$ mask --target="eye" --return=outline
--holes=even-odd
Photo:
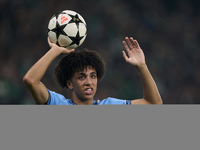
[[[78,79],[83,80],[84,78],[84,76],[79,76]]]
[[[91,76],[94,80],[96,77],[96,75],[91,75]]]

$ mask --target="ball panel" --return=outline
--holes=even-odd
[[[79,34],[80,36],[84,36],[85,35],[87,30],[85,25],[83,23],[79,23]]]
[[[67,14],[76,15],[77,13],[75,11],[69,10],[64,10],[63,12]]]
[[[77,44],[73,44],[73,45],[68,46],[68,48],[73,49],[77,48],[79,46]]]
[[[85,40],[87,35],[86,35],[80,40],[79,47]]]
[[[55,32],[51,31],[49,31],[48,34],[49,37],[51,42],[56,43],[57,43],[57,37]]]
[[[56,24],[57,20],[55,16],[54,17],[50,19],[48,26],[48,29],[51,30],[56,27]]]
[[[79,19],[86,25],[86,23],[82,16],[79,14],[78,15]]]
[[[78,29],[76,24],[74,23],[69,23],[69,25],[68,23],[64,29],[64,31],[68,36],[72,36],[75,37],[77,33]]]
[[[63,25],[65,25],[69,23],[69,22],[72,18],[68,15],[64,13],[62,13],[58,16],[57,20],[60,26]]]
[[[64,47],[68,47],[72,42],[72,41],[69,37],[64,35],[60,35],[58,39],[58,42],[60,46]]]

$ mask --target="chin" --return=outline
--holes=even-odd
[[[89,96],[82,97],[80,100],[83,102],[91,100],[93,100],[94,96],[95,95],[87,95]]]

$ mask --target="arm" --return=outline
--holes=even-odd
[[[48,42],[50,47],[51,47],[49,51],[32,66],[28,71],[23,78],[23,82],[24,82],[28,89],[31,93],[37,104],[46,104],[46,103],[48,100],[49,94],[47,89],[44,84],[40,81],[44,75],[47,69],[52,62],[56,57],[62,53],[69,53],[73,51],[66,48],[60,47],[55,44],[50,42],[49,38],[48,37]]]
[[[128,55],[128,57],[125,52],[124,50],[123,52],[123,56],[126,61],[127,62],[136,67],[137,70],[139,74],[143,84],[143,88],[144,96],[142,99],[138,99],[131,102],[131,104],[162,104],[162,100],[161,98],[155,82],[150,72],[149,71],[145,61],[145,57],[144,54],[137,41],[132,38],[130,38],[130,39],[126,37],[124,42],[123,43],[124,46]]]

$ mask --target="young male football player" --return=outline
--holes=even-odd
[[[143,84],[143,90],[144,94],[143,98],[139,99],[131,100],[123,100],[109,97],[103,100],[95,100],[93,99],[97,89],[97,82],[103,78],[105,71],[105,62],[101,57],[96,51],[88,50],[83,50],[79,51],[60,47],[53,43],[48,39],[50,50],[31,67],[24,77],[23,80],[26,85],[28,89],[31,93],[37,104],[64,105],[104,105],[108,104],[115,105],[142,104],[162,104],[162,100],[161,98],[155,82],[150,73],[146,64],[144,54],[137,41],[132,38],[125,37],[123,44],[127,53],[123,52],[123,56],[126,62],[134,66],[137,70],[139,74]],[[61,87],[65,87],[70,89],[72,93],[72,97],[70,99],[66,99],[63,95],[57,93],[50,90],[40,81],[49,66],[54,59],[62,53],[66,53],[66,56],[61,59],[55,69],[55,73],[57,80]]]

